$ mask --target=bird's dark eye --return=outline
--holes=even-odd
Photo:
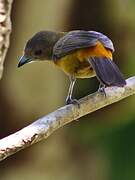
[[[41,55],[42,54],[42,50],[36,50],[34,54],[37,56]]]

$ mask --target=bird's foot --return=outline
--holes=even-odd
[[[104,85],[100,85],[98,89],[98,92],[102,93],[103,95],[104,93],[105,98],[106,96],[105,87],[107,86]]]
[[[66,101],[67,106],[68,104],[72,104],[77,105],[80,109],[80,104],[78,100],[77,99],[67,98]]]

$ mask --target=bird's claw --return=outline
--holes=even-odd
[[[105,98],[106,97],[105,86],[100,87],[102,86],[100,86],[98,90],[98,92],[104,94]]]
[[[77,105],[80,109],[80,104],[78,100],[77,99],[67,98],[66,101],[67,106],[68,104],[72,104]]]

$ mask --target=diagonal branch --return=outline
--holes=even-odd
[[[37,142],[47,138],[49,136],[56,130],[61,127],[83,116],[93,112],[108,105],[116,102],[131,95],[135,94],[135,77],[132,77],[126,80],[127,84],[124,88],[114,87],[109,87],[105,89],[106,94],[106,98],[102,93],[97,92],[83,98],[79,101],[80,103],[80,107],[77,106],[79,105],[68,105],[61,108],[39,119],[28,126],[15,133],[0,140],[0,160],[2,160],[11,155]]]

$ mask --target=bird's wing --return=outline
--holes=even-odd
[[[99,32],[93,31],[89,31],[89,32],[93,38],[96,38],[97,36],[97,38],[104,46],[105,47],[109,49],[113,52],[114,52],[114,47],[112,41],[105,35]]]
[[[104,46],[105,47],[109,49],[113,52],[114,50],[113,44],[111,40],[106,36],[101,33],[94,31],[87,31],[80,30],[76,31],[72,31],[68,33],[64,36],[58,40],[58,41],[55,45],[53,49],[53,57],[54,59],[58,59],[70,53],[76,51],[74,50],[90,47],[95,46],[97,43],[97,41],[100,41]]]
[[[116,64],[111,60],[107,58],[103,57],[92,57],[88,59],[89,62],[94,70],[95,70],[97,77],[101,83],[107,86],[120,86],[120,87],[125,85],[126,83],[126,82],[122,74]]]

